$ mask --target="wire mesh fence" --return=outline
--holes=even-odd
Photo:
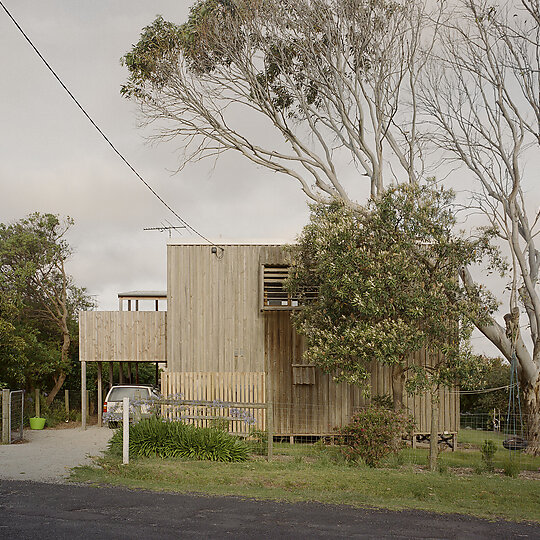
[[[45,418],[46,422],[45,427],[55,427],[64,423],[81,421],[81,394],[80,390],[60,390],[52,402],[47,401],[49,396],[47,392],[38,389],[26,394],[24,408],[25,425],[28,425],[29,418],[36,417]],[[97,397],[89,393],[89,398],[88,403],[93,404],[87,413],[93,415],[93,422],[95,422],[97,410]]]
[[[0,404],[0,415],[1,423],[0,427],[1,431],[0,441],[4,444],[21,441],[23,438],[24,414],[24,390],[12,391],[8,389],[3,389],[1,393]]]
[[[24,416],[24,390],[10,391],[10,443],[14,442],[23,440]]]

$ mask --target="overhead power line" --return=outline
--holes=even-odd
[[[508,389],[512,386],[516,386],[515,384],[513,385],[508,385],[497,387],[484,389],[474,390],[461,391],[457,392],[453,392],[453,393],[457,393],[461,395],[472,394],[481,394],[493,392],[501,390]]]
[[[4,10],[13,23],[41,60],[73,101],[92,125],[117,155],[149,190],[180,222],[183,226],[207,242],[212,245],[216,245],[192,226],[173,209],[152,187],[120,152],[108,137],[87,112],[81,104],[57,74],[28,36],[1,0],[0,5]]]

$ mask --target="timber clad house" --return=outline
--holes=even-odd
[[[355,410],[370,403],[361,389],[344,383],[334,383],[331,376],[303,360],[304,339],[295,332],[290,319],[292,310],[302,308],[282,287],[288,268],[285,251],[280,244],[223,244],[217,247],[205,244],[169,244],[167,248],[167,292],[123,293],[119,295],[120,312],[80,312],[80,356],[85,387],[86,362],[98,362],[98,407],[102,401],[101,376],[103,362],[108,362],[112,373],[112,362],[121,362],[130,377],[139,362],[159,362],[167,365],[161,376],[161,391],[166,396],[180,393],[187,400],[257,403],[272,403],[274,435],[283,437],[334,435],[334,428],[348,423]],[[450,434],[457,433],[459,417],[459,397],[457,392],[441,389],[439,431]],[[415,417],[417,433],[429,433],[431,405],[429,395],[405,396],[405,403]],[[371,376],[371,396],[392,394],[390,369],[374,363]],[[155,302],[155,311],[137,311],[140,299]],[[427,361],[425,353],[419,352],[410,361],[422,363]],[[159,309],[166,301],[166,311]]]

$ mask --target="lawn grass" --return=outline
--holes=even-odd
[[[427,451],[423,449],[406,449],[400,456],[387,460],[384,468],[373,469],[360,465],[350,465],[344,462],[337,447],[321,447],[317,445],[298,445],[278,444],[275,449],[276,459],[270,463],[259,457],[245,463],[224,463],[146,458],[132,459],[129,465],[123,466],[120,459],[108,456],[99,460],[94,467],[78,467],[72,473],[72,481],[116,485],[162,491],[199,493],[210,495],[232,495],[251,498],[290,501],[316,501],[332,504],[344,504],[361,507],[381,507],[391,509],[420,509],[434,512],[467,514],[490,519],[498,518],[540,522],[540,480],[504,477],[499,474],[457,474],[451,467],[474,467],[471,463],[480,463],[480,452],[445,452],[441,458],[441,473],[431,473],[413,463],[426,464]],[[540,458],[529,458],[537,461],[529,463],[531,468],[540,466]]]
[[[496,442],[502,446],[502,443],[507,436],[501,432],[493,431],[488,431],[476,429],[461,429],[458,433],[458,443],[471,445],[479,447],[485,439],[490,439]]]

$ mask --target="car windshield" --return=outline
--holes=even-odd
[[[112,389],[107,401],[122,401],[125,396],[131,400],[147,399],[149,396],[149,388],[119,387]]]

